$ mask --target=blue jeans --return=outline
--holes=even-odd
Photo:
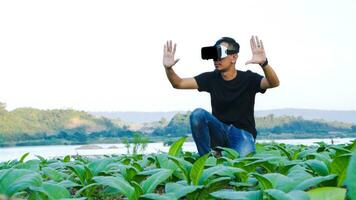
[[[235,127],[231,124],[229,125],[222,122],[205,110],[200,108],[197,108],[191,113],[190,118],[190,122],[192,133],[193,138],[195,142],[200,156],[210,152],[212,148],[218,146],[231,148],[235,150],[243,157],[250,153],[255,151],[255,143],[252,134],[244,130]]]

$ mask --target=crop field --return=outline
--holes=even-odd
[[[46,159],[40,156],[36,159],[24,161],[28,153],[18,159],[0,163],[0,199],[28,199],[32,200],[53,199],[105,199],[109,200],[120,199],[136,200],[141,199],[173,200],[178,199],[198,200],[219,199],[278,200],[305,200],[309,199],[332,200],[356,199],[356,140],[352,144],[336,145],[330,145],[323,143],[319,143],[312,146],[276,144],[256,144],[256,152],[245,157],[240,157],[238,153],[228,148],[220,148],[221,155],[211,153],[200,157],[194,152],[182,152],[182,146],[187,138],[183,137],[171,145],[168,153],[117,155],[94,157],[68,156],[60,158]]]

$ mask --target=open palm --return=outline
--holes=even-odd
[[[252,52],[252,59],[246,62],[245,64],[263,64],[266,60],[266,56],[264,48],[262,41],[263,40],[259,40],[257,36],[252,36],[250,40],[250,44]]]
[[[180,59],[176,59],[176,61],[174,58],[176,50],[176,44],[172,45],[172,41],[167,41],[165,45],[164,44],[164,48],[163,63],[164,67],[168,69],[173,67],[179,60]]]

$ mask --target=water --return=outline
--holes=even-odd
[[[36,154],[45,158],[59,157],[69,155],[99,155],[122,154],[126,154],[127,150],[124,144],[99,144],[95,145],[101,148],[99,149],[80,149],[81,145],[63,145],[41,146],[30,146],[18,147],[0,148],[0,162],[9,160],[18,159],[25,153],[29,152],[31,154],[25,159],[27,160],[36,158]],[[258,143],[274,142],[281,143],[299,145],[297,144],[311,145],[317,142],[324,142],[331,145],[331,139],[287,139],[285,140],[257,140]],[[149,143],[144,153],[168,152],[169,148],[168,146],[164,146],[163,143]],[[183,146],[183,151],[190,151],[197,152],[196,147],[194,142],[185,142]],[[335,138],[333,140],[334,144],[341,144],[348,143],[356,139],[356,138]]]

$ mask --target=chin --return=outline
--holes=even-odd
[[[220,68],[218,67],[216,67],[214,68],[220,72],[225,72],[227,70],[222,68],[220,66]]]

